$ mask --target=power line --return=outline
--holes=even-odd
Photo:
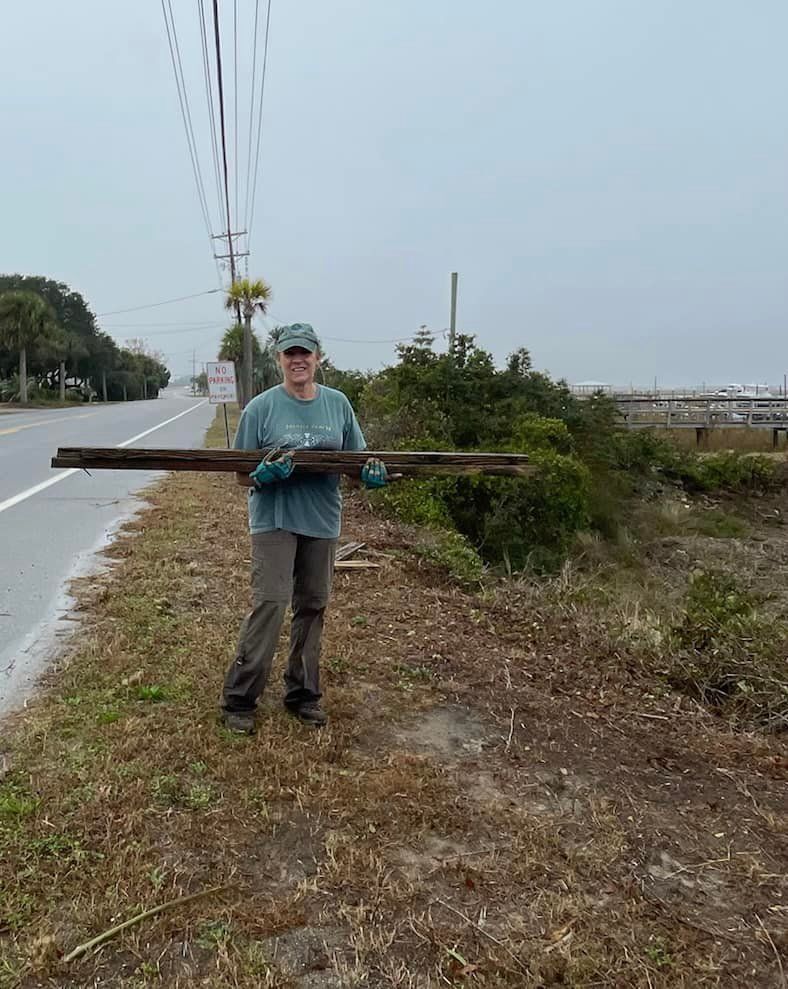
[[[210,218],[196,146],[193,127],[183,71],[175,23],[170,0],[165,4],[165,0],[161,0],[162,8],[180,108],[185,130],[188,148],[197,189],[200,205],[209,239],[212,235]],[[169,20],[167,13],[169,7]]]
[[[407,342],[412,342],[413,338],[412,334],[409,336],[400,338],[378,339],[356,339],[338,338],[330,336],[321,335],[321,339],[327,340],[333,342],[338,342],[354,344],[385,344]]]
[[[102,325],[107,329],[124,328],[142,328],[165,327],[172,326],[198,328],[215,325],[215,320],[207,321],[182,321],[151,322],[137,323],[106,323]]]
[[[175,303],[223,291],[221,287],[192,294],[165,300],[158,302],[127,308],[97,314],[97,318],[147,309]]]
[[[406,337],[381,339],[357,339],[339,338],[318,333],[319,339],[333,342],[337,342],[357,344],[383,344],[409,342],[413,341],[413,334]],[[285,325],[286,321],[282,320],[274,314],[268,311],[263,318],[269,318],[279,325]]]
[[[249,218],[249,222],[247,226],[247,246],[251,241],[251,234],[254,218],[257,180],[259,169],[260,147],[261,143],[263,108],[266,77],[269,39],[270,28],[271,0],[268,0],[264,44],[260,94],[258,113],[257,138]]]
[[[219,106],[224,183],[224,192],[226,211],[228,248],[232,283],[236,280],[235,261],[233,247],[229,189],[224,100],[218,6],[218,0],[213,0],[213,12]]]
[[[210,326],[201,327],[197,328],[193,327],[182,327],[175,329],[156,329],[146,333],[141,327],[137,335],[145,337],[163,335],[161,336],[177,335],[185,333],[194,334],[198,334],[206,332],[220,330],[222,332],[228,328],[226,323],[215,323]]]
[[[249,107],[248,142],[247,164],[245,190],[244,221],[244,226],[248,231],[249,207],[249,200],[251,188],[251,169],[253,141],[254,113],[256,85],[258,38],[259,0],[255,0],[255,12],[253,34],[253,46],[251,92]]]
[[[239,216],[239,163],[238,146],[239,142],[238,125],[238,0],[234,0],[233,7],[233,24],[234,82],[234,181],[235,207],[235,217],[237,222]]]
[[[206,19],[203,0],[198,0],[198,13],[200,28],[203,64],[203,71],[208,112],[214,170],[219,216],[223,214],[220,169],[217,138],[215,109],[207,35]]]

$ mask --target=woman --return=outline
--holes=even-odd
[[[239,482],[249,487],[249,517],[252,546],[253,608],[243,621],[236,656],[226,674],[223,696],[223,722],[231,730],[252,735],[255,729],[255,709],[269,676],[287,606],[293,604],[289,656],[285,676],[285,707],[305,724],[322,727],[327,719],[320,705],[319,659],[324,616],[330,593],[336,545],[341,525],[341,495],[338,475],[293,475],[293,458],[288,452],[271,461],[263,460],[249,476],[237,474]],[[350,402],[342,392],[317,384],[314,377],[320,361],[320,344],[310,324],[294,324],[284,328],[276,347],[284,382],[255,397],[244,409],[234,442],[235,449],[277,448],[288,451],[296,448],[363,450],[367,447]],[[361,482],[368,488],[382,487],[389,481],[384,463],[371,457],[361,470]]]

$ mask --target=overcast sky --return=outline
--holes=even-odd
[[[460,272],[458,329],[472,333],[501,360],[518,345],[530,348],[537,366],[573,381],[684,383],[783,380],[788,309],[788,127],[786,121],[788,7],[783,0],[565,0],[561,2],[441,0],[272,0],[269,64],[250,271],[273,284],[272,312],[282,321],[312,321],[337,365],[374,368],[393,359],[392,338],[408,337],[422,322],[440,334],[449,323],[449,272]],[[0,271],[42,274],[67,281],[100,313],[217,287],[218,280],[191,173],[159,1],[33,0],[4,6],[0,48]],[[176,374],[214,356],[224,320],[219,294],[100,321],[120,341],[138,335],[166,353]],[[220,228],[200,62],[200,37],[194,0],[173,0],[214,231]],[[240,117],[247,116],[253,0],[237,0],[241,32]],[[222,0],[224,34],[231,48],[232,3]],[[238,140],[243,185],[246,167],[246,124]]]

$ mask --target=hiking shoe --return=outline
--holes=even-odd
[[[224,712],[223,717],[223,721],[224,725],[229,731],[240,734],[252,735],[256,732],[254,715],[250,712]]]
[[[292,707],[288,708],[293,715],[303,723],[316,727],[321,727],[325,725],[328,719],[326,714],[321,708],[318,701],[303,703],[297,707]]]

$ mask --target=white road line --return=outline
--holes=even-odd
[[[78,468],[71,468],[64,471],[1,502],[0,503],[0,513],[5,511],[80,471]],[[133,437],[117,445],[117,448],[124,448],[177,420],[206,404],[208,400],[204,400],[196,405]]]

